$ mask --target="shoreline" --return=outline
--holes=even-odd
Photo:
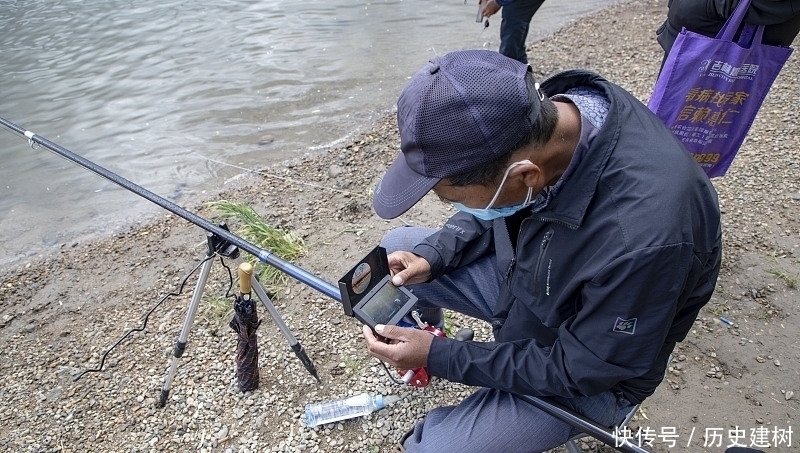
[[[226,181],[238,170],[211,161],[216,158],[254,168],[282,161],[293,156],[332,151],[352,140],[356,133],[366,132],[384,111],[389,111],[406,75],[416,68],[417,55],[431,55],[436,51],[427,43],[422,46],[409,39],[405,52],[389,59],[392,65],[380,65],[380,72],[366,78],[357,58],[351,65],[351,46],[346,46],[338,53],[323,54],[313,63],[340,69],[328,81],[310,91],[324,94],[321,98],[302,101],[298,112],[278,127],[273,120],[263,124],[253,118],[236,127],[236,135],[223,139],[212,130],[243,120],[225,119],[225,112],[209,113],[208,129],[180,123],[182,116],[192,115],[192,107],[199,107],[196,101],[167,120],[180,130],[168,134],[169,139],[182,139],[165,150],[165,137],[157,135],[163,122],[154,117],[137,133],[125,137],[126,123],[106,124],[107,140],[99,152],[97,136],[82,126],[87,114],[59,121],[38,114],[58,115],[59,107],[24,113],[9,111],[10,119],[114,170],[176,203],[193,203],[227,187]],[[8,161],[4,170],[20,167],[30,186],[10,177],[5,191],[7,195],[0,217],[0,227],[6,234],[0,240],[0,266],[11,265],[41,253],[47,254],[63,244],[83,243],[101,235],[110,235],[123,230],[142,216],[155,216],[157,209],[118,189],[113,185],[61,161],[44,150],[26,153],[24,137],[7,137],[0,131],[0,140],[12,154],[25,162]],[[484,32],[474,21],[474,8],[456,4],[427,4],[426,8],[435,6],[437,20],[420,20],[417,7],[413,26],[421,36],[428,36],[433,28],[446,27],[445,33],[435,32],[431,42],[441,46],[440,51],[460,46],[493,48],[496,44],[497,25]],[[561,25],[594,9],[619,0],[593,0],[586,2],[553,0],[543,5],[536,30],[548,34]],[[374,4],[342,13],[348,16],[372,16],[360,26],[354,21],[338,20],[334,26],[340,31],[362,28],[369,31],[381,28],[373,24],[377,12],[397,10],[400,19],[409,13],[402,4]],[[259,117],[264,110],[262,103],[284,105],[279,95],[262,100],[256,95],[240,107]],[[366,51],[383,56],[385,43],[395,41],[380,33]],[[401,20],[389,20],[388,24],[399,24],[386,34],[405,29]],[[154,93],[148,90],[138,101],[145,104]],[[120,147],[132,146],[135,150],[119,154]],[[304,126],[291,126],[295,120],[308,123]],[[124,108],[117,115],[124,119],[128,110]],[[190,78],[184,89],[189,90],[194,79]],[[270,118],[280,112],[269,108]],[[301,52],[294,61],[306,59]],[[90,96],[89,102],[103,102]],[[114,15],[113,10],[97,12]],[[70,66],[60,73],[69,74]],[[64,135],[57,135],[65,130],[72,130]]]
[[[96,189],[83,196],[76,194],[70,201],[73,207],[66,215],[60,209],[44,210],[48,214],[44,219],[39,215],[47,204],[39,201],[42,196],[49,198],[47,194],[29,194],[30,198],[18,202],[0,225],[7,233],[6,238],[0,239],[0,247],[7,255],[0,255],[0,266],[14,266],[33,259],[38,255],[52,256],[60,248],[75,246],[124,231],[137,223],[140,214],[155,220],[161,213],[161,208],[146,203],[93,175],[86,174],[83,168],[73,170],[71,161],[66,168],[67,172],[75,172],[75,179],[86,180],[80,185]],[[175,203],[196,203],[226,192],[229,180],[236,177],[234,166],[197,156],[207,165],[199,172],[207,172],[208,180],[198,183],[190,183],[197,178],[188,174],[184,182],[175,181],[162,187],[161,182],[130,176],[133,181]],[[347,116],[352,117],[345,129],[325,132],[341,132],[333,138],[308,131],[315,136],[306,147],[293,150],[295,157],[270,157],[266,159],[270,164],[280,165],[284,160],[334,151],[339,147],[344,146],[358,135],[366,132],[393,109],[393,100],[373,111],[350,111]],[[575,14],[579,18],[598,5],[594,1],[584,5],[574,5],[565,0],[545,3],[532,21],[532,45],[551,35],[555,26],[573,23],[576,19],[568,19],[567,15]],[[498,22],[487,32],[481,32],[477,25],[473,28],[473,16],[457,5],[456,10],[465,14],[463,20],[468,31],[463,38],[473,46],[481,46],[474,36],[485,36],[484,46],[495,48]],[[52,131],[34,129],[36,133],[61,144],[81,155],[86,151],[80,148],[80,136],[68,136],[50,135]],[[44,148],[34,158],[57,162],[57,157]],[[271,154],[271,144],[254,147],[249,153]],[[104,211],[118,205],[129,207],[115,215],[107,215]],[[193,165],[191,155],[186,157],[179,166],[189,168]],[[617,4],[630,0],[599,0],[599,3]],[[380,87],[380,98],[393,89],[388,86]],[[24,150],[24,137],[18,135],[14,140]],[[36,126],[20,118],[18,124],[23,127]],[[100,160],[108,168],[115,168],[115,162]],[[401,81],[411,74],[395,74],[396,80]],[[39,233],[40,224],[49,227]],[[449,19],[461,21],[460,14]],[[105,209],[89,209],[94,206],[105,206]],[[557,7],[566,12],[553,13]],[[282,138],[269,135],[269,140]],[[278,153],[285,156],[287,149]],[[26,229],[24,224],[35,225]],[[540,34],[539,26],[546,30]],[[0,126],[0,135],[5,129]],[[146,147],[154,145],[141,143]],[[77,215],[85,211],[85,216]]]

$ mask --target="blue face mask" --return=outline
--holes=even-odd
[[[512,215],[527,206],[525,203],[511,206],[489,209],[491,208],[480,209],[467,207],[459,203],[453,203],[453,206],[460,211],[468,213],[479,219],[488,221],[489,220],[493,220],[502,217],[506,217]]]
[[[529,186],[526,198],[523,203],[515,205],[496,208],[491,208],[499,195],[510,171],[515,166],[523,164],[530,164],[531,162],[527,160],[512,163],[505,172],[500,184],[492,199],[489,203],[486,208],[480,209],[467,207],[460,203],[452,203],[455,208],[459,210],[470,214],[479,219],[487,221],[509,216],[530,205],[532,201],[533,189]]]

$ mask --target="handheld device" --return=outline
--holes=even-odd
[[[480,0],[478,4],[478,8],[475,20],[476,23],[480,23],[483,22],[484,24],[484,29],[488,27],[489,26],[489,22],[488,17],[484,16],[483,13],[483,9],[487,1],[488,0]]]
[[[417,301],[417,297],[407,288],[392,285],[386,251],[383,247],[377,246],[338,281],[344,313],[349,316],[353,316],[363,323],[373,328],[378,324],[395,325],[409,312]]]
[[[475,20],[476,23],[480,23],[482,22],[484,17],[483,14],[483,8],[486,2],[485,0],[481,0],[478,4],[478,8]]]
[[[441,330],[422,321],[417,311],[411,311],[418,298],[406,288],[394,286],[391,282],[386,250],[378,245],[338,282],[342,297],[342,303],[345,314],[355,317],[373,329],[377,324],[396,325],[410,310],[417,327],[434,335],[442,337],[446,336]],[[406,384],[416,387],[424,387],[428,385],[430,377],[425,367],[420,367],[406,372],[402,379]]]

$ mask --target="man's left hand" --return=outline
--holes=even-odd
[[[363,331],[369,353],[373,356],[399,369],[407,370],[427,366],[427,359],[434,336],[430,333],[419,329],[387,325],[377,325],[375,330],[382,338],[390,340],[388,344],[383,340],[377,337],[370,327],[365,325]]]

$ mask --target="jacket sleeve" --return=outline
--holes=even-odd
[[[581,307],[555,329],[558,337],[550,347],[532,340],[523,340],[508,342],[459,342],[445,338],[435,338],[428,357],[427,367],[431,374],[468,385],[488,387],[521,394],[572,397],[593,395],[612,388],[621,381],[644,375],[650,368],[664,343],[682,299],[686,300],[683,290],[693,264],[691,244],[679,244],[643,249],[627,253],[609,264],[578,289]],[[708,294],[698,296],[708,301],[713,284]]]
[[[422,256],[431,264],[431,278],[434,279],[458,267],[468,264],[489,251],[493,250],[492,231],[492,221],[482,221],[467,213],[458,212],[448,220],[442,228],[413,249],[413,253]]]

